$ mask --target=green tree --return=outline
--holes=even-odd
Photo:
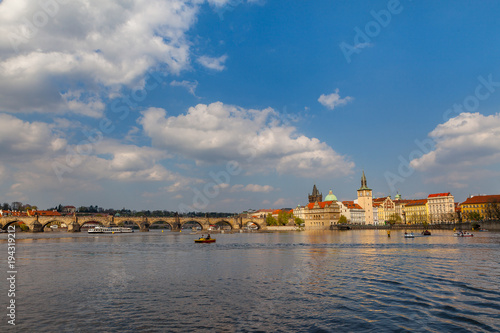
[[[467,220],[472,221],[477,221],[481,220],[481,214],[477,212],[469,212],[467,215]]]
[[[288,213],[285,211],[281,211],[278,215],[278,225],[287,225],[292,215],[292,213]]]
[[[266,224],[269,226],[273,226],[277,225],[278,222],[277,221],[273,216],[269,213],[266,218]]]
[[[305,222],[304,220],[298,217],[295,217],[295,224],[299,226],[303,225]]]
[[[347,224],[347,220],[346,216],[342,215],[341,215],[338,222],[340,224]]]
[[[403,221],[402,220],[400,216],[398,214],[394,213],[390,215],[388,220],[387,221],[390,225],[399,224]]]

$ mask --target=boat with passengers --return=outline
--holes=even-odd
[[[119,233],[130,233],[134,232],[132,228],[124,227],[104,227],[98,226],[88,230],[88,233],[112,233],[110,234]]]

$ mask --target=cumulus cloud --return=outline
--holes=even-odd
[[[223,56],[216,58],[206,56],[202,56],[197,59],[198,63],[199,63],[203,66],[209,69],[217,71],[221,71],[225,69],[225,65],[224,64],[227,59],[227,55],[223,55]]]
[[[298,133],[295,127],[284,125],[279,120],[279,114],[270,108],[262,110],[249,110],[217,102],[209,105],[202,104],[189,108],[188,113],[177,116],[168,117],[165,110],[157,108],[151,108],[143,112],[139,121],[145,132],[152,140],[153,146],[195,161],[199,164],[204,163],[218,163],[234,160],[240,163],[248,173],[276,171],[281,174],[291,174],[312,177],[319,175],[329,175],[335,177],[341,177],[352,173],[354,163],[337,153],[325,143],[315,138],[310,138]]]
[[[66,140],[60,137],[52,131],[52,126],[42,122],[27,122],[10,115],[4,114],[0,114],[0,122],[1,126],[0,135],[0,157],[3,162],[14,161],[21,162],[25,162],[42,155],[53,154],[64,149],[66,145]]]
[[[346,98],[341,98],[339,94],[339,89],[336,89],[335,92],[327,95],[323,94],[319,97],[318,102],[319,102],[326,107],[331,110],[338,106],[342,106],[353,100],[353,98],[348,96],[344,97]]]
[[[435,141],[435,149],[410,162],[410,166],[419,171],[428,172],[433,175],[430,180],[434,182],[448,181],[453,186],[459,188],[466,186],[466,181],[479,176],[484,177],[491,174],[486,168],[500,163],[500,113],[488,116],[477,113],[462,113],[456,117],[449,119],[446,123],[438,125],[429,135]]]
[[[54,7],[46,6],[46,1],[28,0],[3,0],[0,4],[0,112],[69,112],[94,117],[102,116],[105,100],[110,96],[116,96],[124,86],[132,88],[143,85],[145,73],[153,69],[168,74],[177,74],[190,67],[190,43],[185,33],[194,25],[200,6],[206,1],[198,0],[134,0],[126,1],[108,0],[100,1],[96,0],[53,1]],[[198,60],[202,65],[215,70],[223,70],[226,57],[213,58],[201,56]],[[212,5],[223,6],[227,4],[227,0],[208,0]],[[82,87],[86,93],[81,93]]]

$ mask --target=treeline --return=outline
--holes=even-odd
[[[173,217],[177,216],[184,217],[207,217],[212,218],[227,217],[231,217],[236,215],[234,213],[220,212],[211,212],[207,213],[203,212],[197,212],[179,213],[174,211],[164,210],[143,210],[139,211],[123,208],[119,210],[113,209],[105,209],[96,205],[91,205],[89,206],[81,206],[76,209],[76,213],[79,215],[86,215],[95,214],[110,215],[128,217]],[[49,209],[50,210],[54,210],[59,212],[63,211],[63,205],[59,205]]]

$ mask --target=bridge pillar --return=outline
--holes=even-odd
[[[74,221],[69,224],[68,225],[68,232],[80,232],[81,230],[81,226],[75,221]]]
[[[43,232],[43,231],[42,227],[43,228],[42,224],[37,221],[39,220],[35,221],[30,227],[29,225],[30,231],[31,232]]]
[[[149,224],[145,222],[144,222],[140,224],[140,231],[143,232],[149,232]]]

